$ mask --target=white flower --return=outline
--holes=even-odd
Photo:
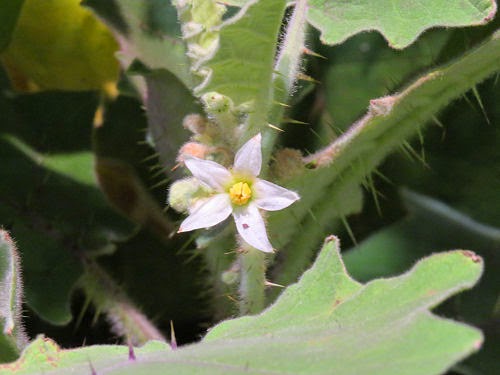
[[[182,223],[178,232],[185,232],[201,228],[211,227],[223,221],[232,213],[238,232],[245,242],[257,249],[266,252],[272,252],[273,248],[269,241],[266,231],[264,220],[258,209],[273,211],[284,209],[300,198],[298,194],[267,181],[257,178],[260,172],[262,163],[261,144],[261,137],[260,133],[242,146],[236,154],[233,168],[229,170],[215,162],[188,156],[184,161],[186,166],[199,181],[213,190],[215,194],[190,207],[190,214]]]

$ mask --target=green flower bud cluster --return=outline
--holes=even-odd
[[[222,22],[222,18],[226,11],[226,7],[214,0],[176,0],[172,2],[177,8],[179,19],[182,25],[182,32],[187,48],[187,55],[191,60],[191,69],[194,74],[198,75],[201,79],[205,80],[209,74],[208,70],[201,67],[202,63],[213,55],[218,48],[219,38],[219,33],[217,28]]]

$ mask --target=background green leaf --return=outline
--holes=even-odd
[[[7,47],[11,39],[11,35],[14,29],[24,1],[25,0],[7,0],[3,2],[2,6],[2,10],[0,13],[0,53]]]
[[[34,92],[42,90],[68,90],[77,91],[106,89],[112,92],[119,73],[119,65],[114,56],[118,46],[110,31],[89,11],[81,7],[78,0],[39,1],[35,0],[25,0],[9,44],[0,57],[15,89],[22,92]],[[2,2],[2,6],[12,4],[11,0]],[[3,7],[0,15],[4,16]]]
[[[112,211],[95,184],[93,173],[93,156],[88,150],[90,145],[89,128],[96,102],[96,95],[87,93],[72,94],[50,93],[7,98],[2,96],[0,104],[5,115],[0,138],[0,159],[3,166],[0,170],[0,223],[11,230],[22,252],[24,273],[25,297],[28,305],[45,319],[57,324],[67,324],[71,318],[69,298],[82,269],[78,257],[79,252],[100,249],[109,245],[111,241],[121,238],[131,230],[130,224]]]
[[[181,40],[180,26],[177,21],[177,11],[170,1],[155,0],[149,1],[123,0],[110,0],[105,2],[93,0],[83,0],[82,5],[91,8],[117,35],[121,50],[118,56],[124,69],[127,69],[134,60],[138,59],[150,69],[166,69],[174,75],[187,87],[192,87],[192,78],[189,72],[189,64],[184,44]]]

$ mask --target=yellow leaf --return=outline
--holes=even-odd
[[[119,48],[110,31],[88,10],[80,6],[80,0],[26,0],[24,4],[10,44],[0,57],[15,89],[22,91],[55,90],[87,90],[102,89],[115,83],[118,77],[119,66],[114,54]]]

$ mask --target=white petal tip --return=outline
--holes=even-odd
[[[266,253],[274,253],[275,251],[275,249],[272,248],[268,249],[257,249]]]

